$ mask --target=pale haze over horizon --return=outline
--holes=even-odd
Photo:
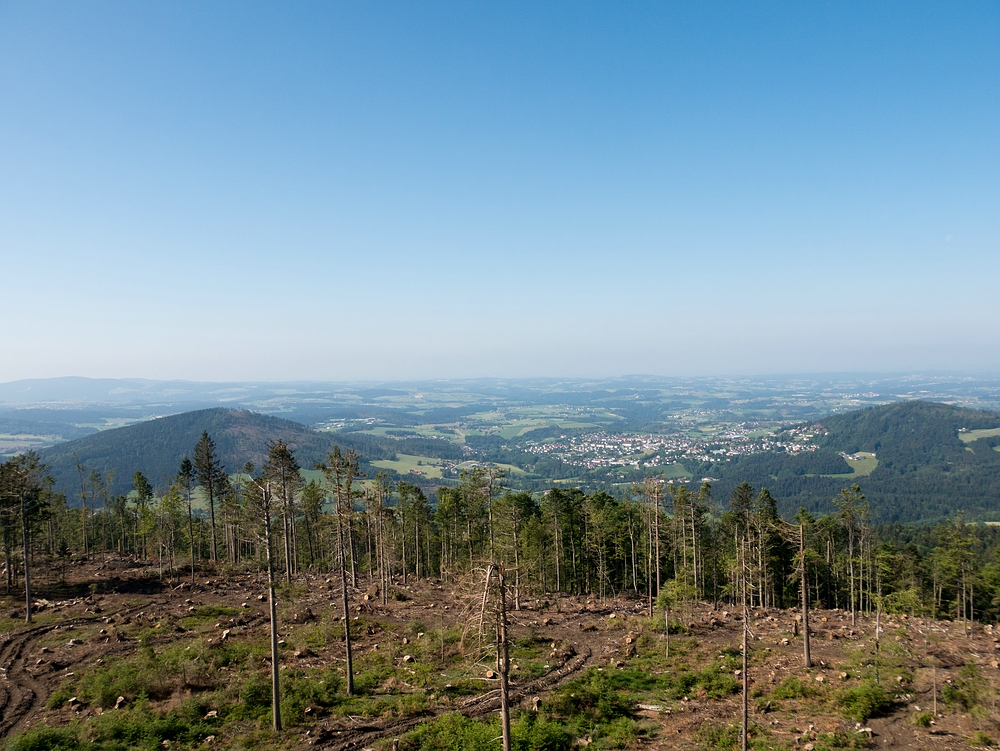
[[[210,381],[313,380],[336,381],[498,376],[679,375],[1000,370],[1000,3],[683,3],[94,3],[0,2],[0,265],[4,284],[0,381],[69,375]]]

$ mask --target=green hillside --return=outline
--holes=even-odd
[[[886,474],[899,475],[929,467],[936,467],[944,471],[981,463],[981,449],[992,450],[996,437],[985,439],[985,443],[973,442],[967,444],[961,440],[959,431],[991,429],[1000,426],[1000,413],[983,410],[972,410],[939,403],[911,401],[834,415],[820,422],[829,433],[819,440],[820,445],[847,453],[872,452],[878,456],[880,469]],[[1000,459],[987,455],[987,459]]]
[[[302,467],[311,468],[314,462],[323,460],[335,444],[358,451],[365,461],[395,459],[396,451],[417,453],[415,444],[427,441],[380,439],[357,433],[321,433],[293,421],[242,410],[213,408],[179,414],[106,431],[57,445],[39,452],[57,480],[57,488],[74,498],[79,486],[77,462],[103,473],[112,468],[117,472],[113,492],[119,493],[128,491],[134,471],[142,471],[156,487],[164,487],[175,474],[183,457],[192,456],[194,445],[206,429],[216,442],[221,461],[228,471],[235,472],[249,460],[259,466],[265,461],[268,441],[282,439],[292,446]],[[458,455],[458,449],[445,441],[436,441],[433,447],[442,453]]]
[[[937,520],[963,509],[971,519],[1000,520],[1000,452],[993,450],[1000,445],[1000,436],[991,432],[1000,426],[1000,412],[966,409],[938,403],[910,401],[833,415],[816,423],[818,450],[805,455],[759,454],[723,464],[706,464],[689,467],[693,474],[720,478],[714,485],[720,497],[726,497],[741,480],[767,487],[778,500],[780,510],[788,515],[801,506],[824,514],[832,510],[831,498],[842,488],[857,481],[870,501],[873,519],[878,522],[915,522]],[[840,455],[871,451],[877,457],[878,465],[866,476],[856,475]]]

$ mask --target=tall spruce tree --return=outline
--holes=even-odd
[[[300,467],[294,456],[293,452],[287,443],[279,439],[268,444],[268,458],[263,470],[265,476],[270,480],[272,492],[277,494],[282,509],[284,553],[286,581],[290,583],[296,567],[295,502],[296,496],[300,491],[303,483],[299,471]]]
[[[43,492],[48,474],[48,469],[33,450],[15,457],[0,465],[0,493],[5,507],[14,508],[19,513],[21,526],[25,591],[26,623],[32,623],[31,556],[30,534],[33,522],[43,514],[46,496]]]
[[[192,585],[194,584],[195,570],[195,545],[193,521],[192,492],[195,480],[195,468],[189,457],[184,457],[180,465],[178,473],[178,481],[185,495],[188,517],[188,528],[190,559],[190,576]]]
[[[155,498],[152,486],[142,472],[135,472],[133,476],[133,491],[135,496],[136,516],[136,540],[141,539],[142,543],[140,556],[146,558],[146,547],[147,535],[150,530],[150,525],[148,515],[148,505]]]
[[[334,495],[336,504],[338,556],[345,634],[346,674],[347,672],[346,693],[350,696],[354,694],[353,655],[350,628],[350,617],[347,580],[348,572],[348,560],[354,500],[356,496],[353,483],[363,477],[359,467],[359,456],[352,450],[342,453],[339,446],[335,445],[328,455],[328,463],[318,465]]]
[[[211,561],[217,562],[217,540],[215,516],[215,505],[221,486],[221,478],[225,473],[217,454],[216,443],[205,430],[194,449],[194,463],[198,481],[207,494],[210,515],[211,537]]]

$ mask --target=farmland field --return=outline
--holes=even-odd
[[[866,452],[860,452],[850,457],[844,458],[854,471],[853,475],[858,477],[870,475],[878,465],[878,460],[874,454]]]
[[[985,429],[965,431],[958,434],[960,440],[965,443],[970,443],[982,438],[986,438],[1000,436],[1000,428],[995,428],[993,429]]]
[[[442,460],[429,457],[401,454],[397,454],[397,460],[381,460],[372,462],[373,465],[382,469],[390,470],[404,476],[411,473],[417,473],[430,478],[438,479],[442,477],[442,470],[441,466]]]

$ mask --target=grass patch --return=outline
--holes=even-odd
[[[724,665],[714,664],[699,671],[679,671],[664,678],[667,684],[667,695],[674,699],[699,696],[716,699],[740,692],[740,684]]]
[[[982,730],[977,730],[967,741],[968,745],[975,747],[990,747],[994,745],[994,742],[991,737]]]
[[[857,477],[868,476],[877,468],[879,463],[875,454],[863,452],[854,455],[850,458],[845,458],[846,463],[853,469],[853,476]]]
[[[809,684],[804,682],[796,676],[789,676],[782,681],[774,690],[771,694],[771,698],[779,700],[789,700],[804,699],[816,694],[816,690]]]
[[[477,722],[457,713],[445,715],[433,721],[424,724],[401,739],[400,746],[401,751],[474,751],[494,747],[496,738],[500,735],[499,721]]]
[[[546,715],[559,722],[574,737],[591,739],[594,748],[626,748],[634,742],[639,732],[634,716],[636,692],[648,692],[659,685],[659,679],[639,670],[605,671],[590,669],[584,676],[567,684],[553,694],[544,704]]]
[[[986,681],[979,668],[974,663],[968,663],[959,673],[958,677],[951,683],[947,683],[942,687],[941,696],[949,708],[970,711],[976,706],[981,704],[986,690]]]
[[[66,678],[56,690],[52,692],[46,702],[45,706],[50,709],[57,709],[63,706],[68,700],[74,696],[74,688],[72,680]]]
[[[705,722],[695,733],[695,739],[698,744],[698,748],[704,751],[734,751],[740,748],[740,725],[731,724],[723,725],[711,722]],[[749,730],[749,747],[757,751],[782,751],[788,747],[782,744],[776,744],[765,729],[755,723],[751,723]],[[820,745],[815,745],[814,749],[820,749]]]
[[[192,617],[206,618],[223,617],[234,617],[240,613],[240,609],[235,607],[213,604],[197,605],[191,613]]]
[[[971,443],[982,438],[986,438],[1000,436],[1000,428],[996,428],[992,429],[985,429],[971,430],[958,433],[958,436],[961,441],[966,444]]]
[[[119,696],[124,696],[129,703],[139,699],[166,699],[172,694],[174,687],[174,677],[161,659],[156,656],[151,648],[143,648],[138,655],[132,658],[111,661],[101,669],[87,674],[81,679],[78,695],[82,701],[88,704],[105,708],[113,707]]]
[[[394,471],[404,476],[412,472],[434,479],[440,479],[442,475],[441,465],[442,460],[429,457],[403,454],[397,454],[395,460],[384,460],[372,461],[373,465],[379,468]]]

